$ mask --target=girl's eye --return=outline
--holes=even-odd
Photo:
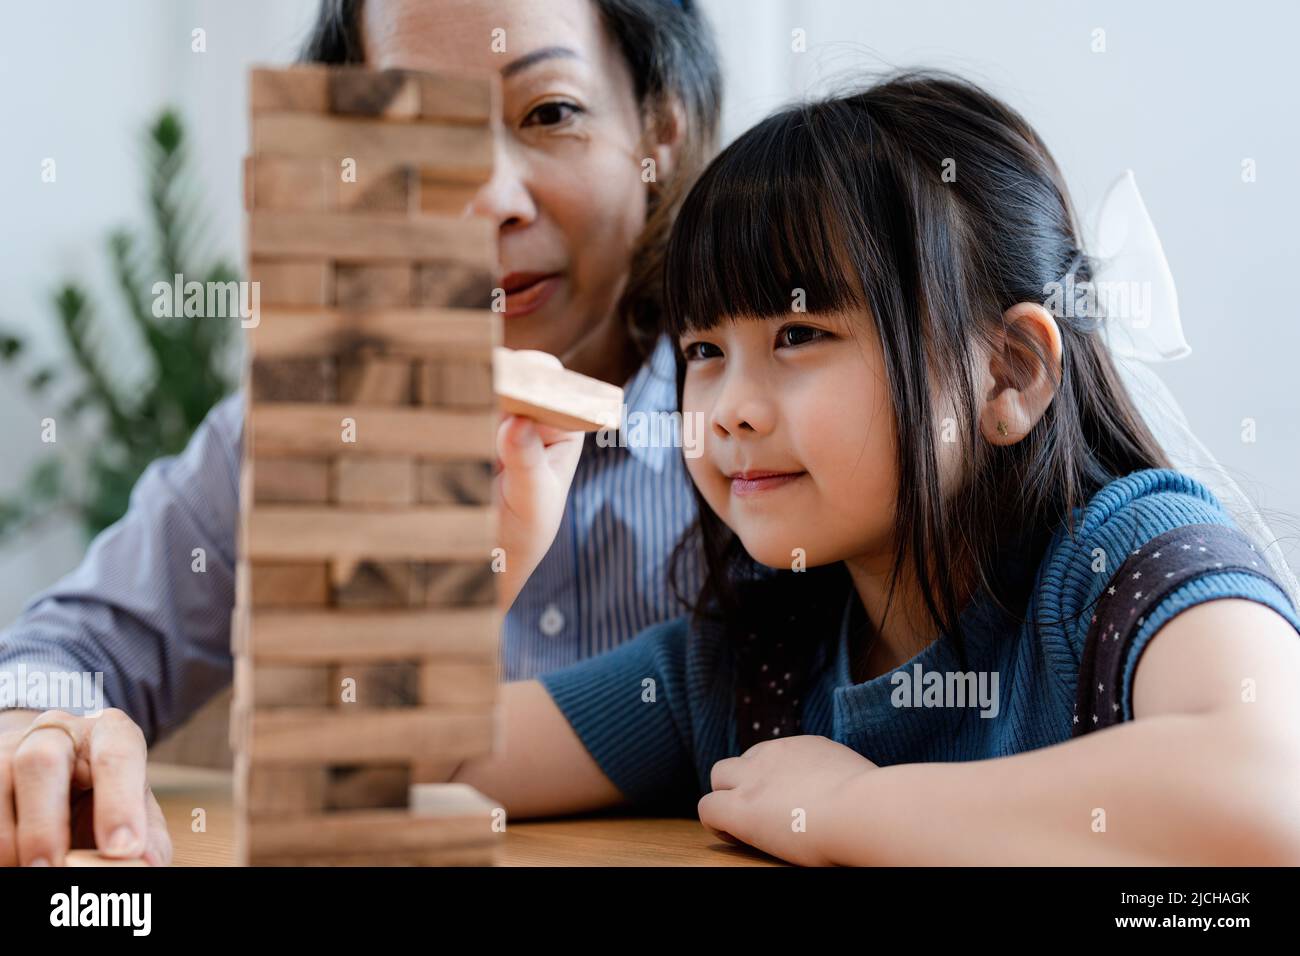
[[[693,360],[720,356],[722,354],[720,349],[714,344],[707,342],[693,342],[685,346],[682,351],[685,358],[688,362]],[[703,350],[713,350],[712,353],[708,353]]]
[[[777,334],[777,346],[797,346],[806,344],[829,336],[829,333],[824,330],[802,325],[790,325],[779,330]]]
[[[570,102],[557,100],[542,103],[532,109],[523,120],[521,126],[557,126],[579,113],[583,112],[582,108]]]

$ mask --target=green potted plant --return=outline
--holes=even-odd
[[[188,177],[185,129],[177,113],[169,108],[148,127],[143,138],[150,227],[146,238],[122,228],[109,235],[107,246],[116,287],[113,323],[104,320],[91,293],[77,280],[64,280],[51,295],[54,316],[71,361],[60,365],[37,363],[24,336],[0,324],[0,365],[26,376],[26,385],[40,406],[49,407],[59,433],[69,429],[75,436],[76,457],[53,453],[62,443],[51,444],[49,455],[36,462],[16,492],[0,498],[0,542],[60,512],[76,515],[89,538],[118,519],[127,509],[130,491],[147,465],[154,459],[181,451],[210,408],[236,385],[234,354],[238,341],[231,320],[155,316],[149,291],[157,280],[171,284],[177,274],[206,283],[236,281],[234,267],[208,251],[194,188]],[[147,356],[146,380],[123,381],[102,358],[106,348],[119,349],[123,337]]]

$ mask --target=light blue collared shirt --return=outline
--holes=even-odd
[[[51,671],[103,675],[104,706],[121,707],[141,726],[151,744],[169,733],[231,681],[230,617],[234,602],[235,537],[239,508],[238,481],[244,398],[236,393],[214,407],[181,454],[156,460],[146,469],[132,492],[128,513],[94,539],[78,568],[31,599],[15,622],[0,633],[0,670]],[[681,448],[668,445],[602,444],[588,434],[555,542],[504,618],[502,665],[504,680],[525,679],[618,646],[649,626],[683,613],[668,587],[668,565],[675,546],[697,515]],[[674,348],[666,336],[624,388],[628,415],[670,413],[676,408]],[[682,581],[691,595],[697,592],[703,568],[694,550],[683,566]],[[206,569],[200,574],[192,569],[195,548],[205,552]]]

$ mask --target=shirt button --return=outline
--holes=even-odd
[[[551,604],[547,606],[540,619],[539,623],[542,633],[549,637],[555,636],[563,629],[565,622],[564,616],[555,605]]]

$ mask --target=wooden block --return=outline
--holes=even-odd
[[[409,217],[403,214],[383,213],[332,213],[254,211],[249,216],[249,247],[253,255],[275,257],[328,258],[364,262],[419,259],[457,262],[481,269],[491,269],[495,225],[484,218],[455,219],[431,216]]]
[[[248,515],[252,509],[247,505],[254,501],[254,482],[251,456],[243,452],[243,447],[249,440],[248,410],[252,402],[244,401],[244,421],[240,456],[238,498],[240,506],[236,531],[236,553],[241,556],[248,537]],[[246,577],[241,580],[241,567],[237,562],[236,569],[236,584],[237,594],[247,601],[251,586]],[[249,375],[246,363],[243,383],[246,393],[251,390],[248,381]]]
[[[497,843],[440,849],[385,852],[296,855],[275,855],[261,854],[243,859],[241,864],[262,867],[486,867],[495,866],[498,855]]]
[[[482,804],[467,805],[447,813],[414,813],[409,808],[345,811],[315,815],[289,820],[252,821],[248,834],[250,851],[255,854],[292,855],[312,853],[338,854],[382,853],[480,845],[495,838],[492,827],[494,807],[485,799]]]
[[[326,357],[264,359],[253,357],[251,371],[251,393],[253,402],[332,402],[337,399],[338,389],[336,362]]]
[[[494,74],[460,75],[397,70],[374,71],[362,66],[322,66],[313,64],[271,69],[258,67],[250,72],[251,105],[254,112],[278,111],[333,112],[340,114],[382,117],[393,120],[485,125],[499,112],[500,81]]]
[[[392,123],[379,119],[347,118],[287,112],[254,114],[252,125],[252,152],[256,155],[283,155],[325,159],[342,173],[344,160],[354,160],[359,168],[366,162],[436,169],[439,178],[446,181],[482,184],[491,178],[494,146],[491,127],[486,125],[453,125],[418,123]]]
[[[248,578],[251,589],[250,598],[252,608],[267,608],[318,607],[327,605],[329,598],[327,567],[324,561],[306,562],[252,561],[249,565]]]
[[[317,762],[372,764],[436,757],[447,760],[468,758],[489,753],[496,742],[493,715],[486,713],[461,713],[421,708],[361,708],[342,705],[332,708],[254,710],[250,715],[249,753],[254,763]]]
[[[314,307],[329,306],[333,301],[333,267],[330,262],[323,260],[284,260],[257,258],[252,261],[250,272],[253,280],[259,283],[260,304],[262,308],[284,306]],[[255,330],[248,329],[246,334]]]
[[[398,357],[344,357],[339,360],[338,383],[338,401],[366,405],[379,405],[400,406],[412,404],[413,389],[412,376],[413,366],[409,359]]]
[[[231,614],[231,644],[232,654],[236,656],[249,654],[250,650],[251,608],[249,602],[250,597],[245,590],[247,586],[248,566],[246,562],[238,561],[236,568],[237,598]]]
[[[264,456],[250,462],[253,479],[253,500],[255,504],[296,503],[327,503],[330,499],[330,483],[331,471],[329,459],[279,458]]]
[[[418,606],[423,604],[424,578],[416,575],[417,563],[408,561],[358,561],[345,578],[334,582],[333,605],[342,608],[373,608]]]
[[[341,507],[297,506],[268,506],[254,510],[249,519],[248,557],[261,561],[325,561],[336,555],[364,554],[375,560],[396,559],[439,561],[483,561],[485,566],[495,542],[495,510],[490,507],[452,507],[424,506],[401,510],[367,510]],[[257,571],[253,574],[255,592]]]
[[[365,310],[381,308],[406,308],[410,306],[413,294],[413,268],[407,263],[356,265],[339,263],[335,271],[335,293],[337,307],[342,310]]]
[[[355,212],[391,212],[407,214],[421,210],[419,182],[413,167],[381,164],[373,160],[368,160],[355,167],[355,179],[336,176],[334,202],[340,210]],[[476,185],[461,188],[478,189]],[[459,210],[450,215],[461,214]]]
[[[416,264],[414,304],[418,306],[472,309],[490,309],[493,303],[497,279],[493,269],[455,263],[432,262]]]
[[[413,707],[421,702],[419,688],[420,674],[418,665],[411,661],[374,663],[344,662],[333,668],[333,684],[347,692],[344,681],[350,680],[352,694],[342,701],[344,705],[371,708]]]
[[[253,818],[269,818],[319,813],[328,809],[327,800],[330,781],[330,769],[325,766],[292,766],[254,765],[245,752],[235,754],[234,767],[234,802],[236,810],[250,814]]]
[[[303,65],[285,69],[254,68],[250,72],[250,103],[252,113],[291,111],[303,111],[311,113],[321,113],[328,110],[330,105],[328,71],[324,67]]]
[[[490,605],[495,603],[497,579],[488,560],[473,562],[424,564],[422,603],[426,606],[459,606]]]
[[[248,651],[257,662],[328,663],[341,660],[372,661],[420,659],[487,661],[498,658],[501,612],[493,606],[417,610],[384,610],[362,611],[334,609],[261,611],[249,622]]]
[[[362,557],[350,556],[337,556],[329,562],[329,577],[331,587],[336,589],[345,585],[353,576],[362,562]]]
[[[406,808],[412,772],[408,764],[388,766],[332,767],[327,784],[325,809],[330,811],[360,809]]]
[[[495,662],[484,664],[435,661],[420,662],[418,673],[418,701],[422,706],[435,707],[491,706],[497,702],[499,691],[499,672]]]
[[[441,462],[419,461],[415,464],[416,476],[416,502],[423,504],[490,504],[492,500],[493,463],[486,461],[456,462]]]
[[[409,778],[411,783],[441,783],[451,781],[464,761],[457,760],[442,762],[434,760],[416,760],[409,763]]]
[[[404,71],[394,70],[372,70],[352,68],[332,70],[329,77],[330,109],[336,113],[400,119],[412,119],[420,116],[420,86],[414,76]]]
[[[251,703],[241,700],[237,692],[231,699],[229,737],[232,751],[237,754],[246,752],[249,744],[251,724]]]
[[[619,427],[623,397],[621,388],[547,362],[544,355],[498,347],[494,352],[494,379],[501,411],[525,416],[542,423],[569,430],[590,431]]]
[[[493,388],[493,367],[491,361],[444,360],[420,362],[416,391],[419,404],[448,407],[481,408],[495,407],[496,399]]]
[[[481,310],[417,308],[371,310],[367,311],[263,309],[259,325],[246,331],[251,353],[260,357],[363,354],[372,355],[400,355],[414,358],[447,357],[478,359],[491,355],[491,349],[501,341],[501,325],[499,317]]]
[[[443,783],[418,783],[410,785],[407,803],[412,814],[422,817],[441,817],[445,818],[478,817],[486,814],[489,818],[497,807],[497,803],[466,783],[447,782]]]
[[[419,72],[413,74],[420,89],[420,119],[449,123],[487,124],[500,115],[500,77],[491,73],[465,75],[435,74]]]
[[[252,452],[255,456],[270,454],[297,455],[336,455],[345,454],[410,456],[433,460],[484,459],[494,457],[497,416],[492,410],[473,410],[295,403],[251,404],[250,408]]]
[[[238,692],[244,700],[251,700],[253,707],[260,709],[290,707],[327,707],[335,698],[329,669],[325,666],[254,664],[251,658],[245,656],[235,659],[235,677]],[[246,694],[251,690],[251,698]]]
[[[291,665],[261,665],[254,668],[253,679],[254,706],[260,708],[269,707],[309,707],[329,704],[337,696],[328,668]]]
[[[399,457],[367,458],[349,456],[335,459],[333,463],[333,500],[340,504],[381,506],[385,507],[408,506],[416,503],[416,489],[415,480],[416,464],[412,459]]]
[[[336,199],[330,178],[331,167],[319,160],[301,157],[251,156],[245,159],[245,184],[246,208],[250,211],[257,209],[300,211],[324,211],[334,208]]]
[[[96,850],[84,850],[69,850],[65,856],[65,866],[82,868],[87,867],[144,867],[148,865],[143,858],[120,859],[103,856]]]
[[[467,215],[480,187],[479,185],[443,181],[437,178],[435,172],[425,169],[416,182],[418,189],[418,200],[415,204],[422,213],[456,217]]]

